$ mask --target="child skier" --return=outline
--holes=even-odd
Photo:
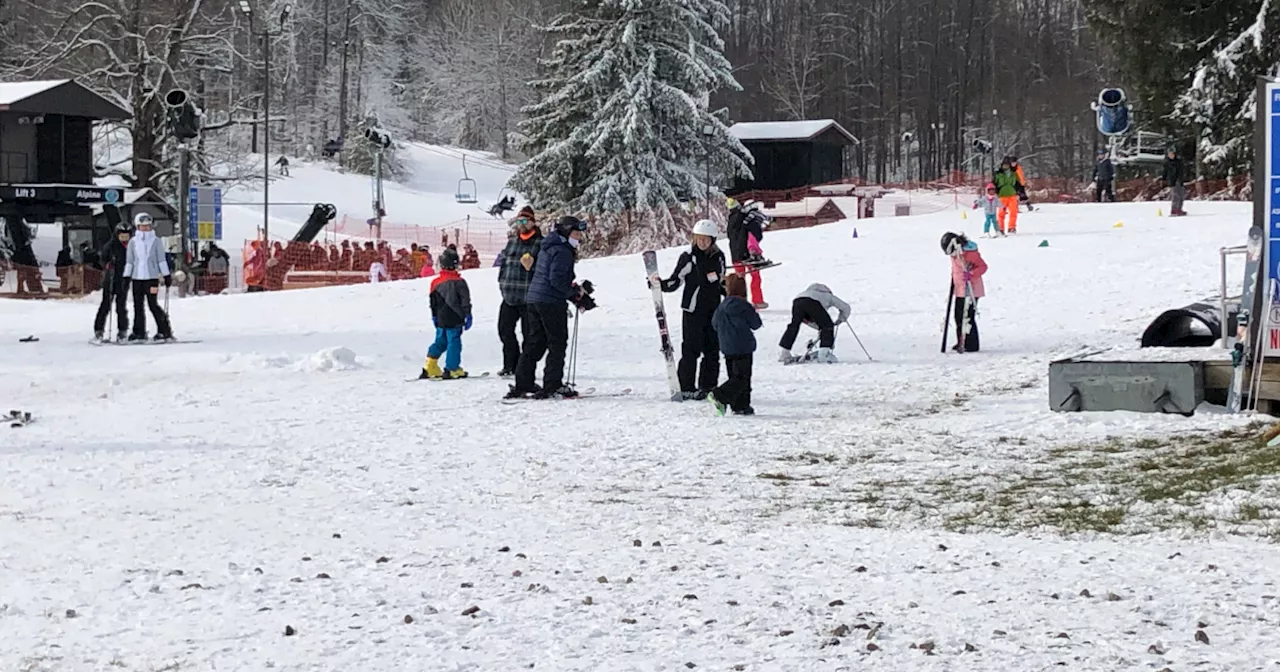
[[[460,258],[454,249],[448,248],[439,255],[440,273],[432,282],[430,292],[430,302],[433,324],[436,328],[435,340],[429,348],[426,363],[418,379],[457,379],[467,377],[467,373],[460,367],[462,333],[472,327],[471,301],[468,285],[458,272]],[[438,360],[443,353],[446,357],[444,370],[440,368]]]
[[[813,283],[793,300],[791,321],[784,332],[780,344],[779,361],[785,364],[798,360],[792,356],[791,349],[797,337],[801,323],[819,330],[819,348],[813,356],[814,361],[825,363],[837,363],[838,359],[833,352],[836,326],[848,320],[851,310],[847,303],[834,295],[826,285]],[[828,311],[834,306],[838,311],[838,318],[833,322]]]
[[[758,242],[762,240],[765,217],[758,209],[747,207],[731,197],[725,201],[729,211],[727,222],[727,235],[734,272],[740,275],[750,271],[752,275],[751,284],[752,303],[758,311],[769,307],[764,300],[760,270],[750,263],[750,252],[748,248],[748,236],[754,236]]]
[[[983,277],[988,267],[978,250],[978,246],[963,235],[949,232],[942,237],[942,250],[950,256],[954,305],[954,315],[957,338],[953,351],[959,353],[979,351],[979,339],[976,321],[976,302],[985,295]],[[967,319],[970,325],[969,334],[965,334],[964,325]]]
[[[725,356],[728,380],[707,395],[708,401],[715,407],[718,414],[724,416],[726,407],[732,408],[736,415],[754,415],[754,410],[751,406],[751,385],[753,354],[756,348],[756,340],[753,332],[762,327],[762,320],[754,307],[746,300],[747,292],[746,280],[740,275],[734,274],[726,278],[727,297],[716,310],[712,318],[712,322],[717,333],[721,351]]]
[[[1018,190],[1019,180],[1017,174],[1013,169],[1011,159],[1006,157],[1002,162],[998,171],[994,174],[992,182],[996,187],[1001,206],[999,213],[999,228],[1002,232],[1016,235],[1019,204]],[[1009,219],[1006,227],[1006,217]]]
[[[683,311],[681,356],[677,371],[683,399],[702,399],[717,385],[719,377],[719,356],[720,348],[715,330],[712,325],[712,317],[721,302],[726,266],[724,254],[716,244],[717,226],[713,221],[703,219],[697,222],[693,228],[691,249],[682,253],[671,276],[663,281],[656,274],[650,278],[650,283],[658,283],[663,292],[673,292],[684,287],[681,305]]]
[[[984,231],[984,237],[991,237],[994,235],[1005,236],[1003,229],[999,224],[997,220],[997,214],[1001,205],[997,193],[996,187],[994,183],[988,183],[986,186],[986,193],[985,197],[980,198],[978,203],[975,207],[982,206],[985,212]],[[991,232],[994,228],[994,234]]]

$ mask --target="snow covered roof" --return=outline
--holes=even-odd
[[[809,140],[833,127],[852,143],[859,143],[857,139],[832,119],[817,120],[760,122],[739,122],[730,127],[730,132],[740,141],[772,141]]]
[[[800,201],[793,201],[779,202],[770,208],[761,207],[761,211],[771,218],[795,218],[816,216],[820,210],[830,203],[836,206],[846,218],[856,216],[857,210],[857,198],[847,197],[836,199],[825,197],[806,197]]]
[[[69,79],[19,82],[0,82],[0,111],[10,110],[20,112],[60,114],[98,119],[128,119],[132,114],[113,102],[82,85]]]

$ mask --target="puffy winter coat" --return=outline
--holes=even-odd
[[[1184,165],[1181,159],[1176,157],[1172,158],[1166,157],[1164,164],[1162,177],[1169,186],[1183,185],[1185,179]]]
[[[526,303],[533,304],[562,303],[574,299],[577,291],[573,288],[575,257],[575,253],[567,239],[556,232],[552,232],[543,239],[526,298]]]
[[[998,210],[1001,205],[999,198],[995,196],[983,195],[979,200],[979,204],[983,207],[985,215],[994,216],[998,214]]]
[[[716,331],[721,351],[725,356],[740,356],[754,353],[756,349],[756,340],[753,331],[762,327],[762,321],[756,309],[744,297],[730,296],[722,302],[713,315],[712,324]]]
[[[471,315],[471,300],[468,285],[456,270],[442,270],[432,283],[429,296],[431,309],[436,326],[440,328],[455,328],[464,326],[467,317]]]
[[[158,279],[170,275],[170,270],[163,244],[153,231],[140,232],[129,242],[124,270],[124,276],[138,281]]]
[[[1114,180],[1115,173],[1112,161],[1108,157],[1096,162],[1093,173],[1093,180],[1097,183],[1108,183]]]
[[[526,271],[520,260],[527,254],[531,255],[536,262],[544,237],[536,228],[528,239],[522,239],[519,234],[513,235],[500,255],[500,269],[498,275],[499,290],[504,303],[513,306],[520,306],[526,304],[526,296],[534,274],[533,268]]]
[[[966,297],[964,273],[967,269],[970,274],[970,284],[973,298],[980,298],[985,295],[983,276],[988,268],[976,246],[972,242],[967,245],[962,253],[951,257],[952,269],[952,282],[955,297]]]
[[[730,213],[727,222],[727,235],[729,243],[731,260],[736,263],[749,258],[749,253],[747,235],[752,233],[759,242],[763,239],[763,217],[757,213],[747,211],[740,207],[735,207]]]
[[[1017,186],[1019,182],[1017,174],[1011,169],[1007,170],[998,170],[993,176],[992,182],[997,186],[997,195],[1002,198],[1017,196]]]
[[[671,276],[660,281],[662,292],[674,292],[683,285],[684,289],[681,306],[684,312],[706,316],[711,316],[719,305],[724,292],[723,281],[726,269],[724,255],[718,246],[713,245],[705,252],[695,245],[691,249],[682,253]]]
[[[819,283],[813,283],[795,298],[808,298],[817,301],[826,311],[833,307],[837,309],[839,314],[834,323],[838,324],[847,321],[851,312],[850,306],[846,302],[835,296],[827,286]]]
[[[117,287],[125,282],[125,277],[123,273],[127,260],[127,247],[117,239],[113,239],[101,249],[99,263],[97,267],[105,271],[103,275],[103,289],[113,283]]]

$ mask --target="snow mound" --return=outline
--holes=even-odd
[[[335,347],[322,350],[299,362],[294,368],[301,372],[317,372],[350,371],[366,368],[358,362],[355,352],[345,347]]]

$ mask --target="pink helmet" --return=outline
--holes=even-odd
[[[986,189],[989,190],[995,189],[996,187],[993,183],[989,183],[986,185]]]

